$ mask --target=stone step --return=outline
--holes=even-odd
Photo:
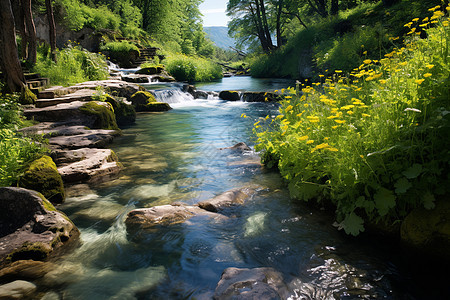
[[[48,86],[49,82],[48,78],[39,78],[37,79],[31,80],[26,82],[28,87],[31,89],[32,88],[36,88]]]
[[[112,142],[116,136],[120,135],[120,131],[110,130],[88,130],[88,133],[78,134],[79,135],[61,136],[53,137],[49,139],[49,144],[52,149],[69,149],[71,150],[85,148],[103,148]]]
[[[24,76],[27,81],[31,81],[36,80],[42,77],[40,75],[39,73],[24,73]]]
[[[122,168],[122,167],[113,151],[109,149],[85,148],[74,150],[57,150],[52,153],[53,158],[58,166],[58,171],[61,175],[64,182],[71,183],[86,181],[94,182],[106,180],[118,174]]]
[[[92,97],[96,92],[95,90],[83,89],[70,94],[65,95],[62,97],[46,99],[39,98],[41,99],[36,100],[35,106],[38,108],[41,108],[53,106],[64,103],[68,103],[78,101],[93,101]],[[53,92],[50,91],[46,91],[49,95]],[[37,94],[40,95],[40,93]],[[53,94],[54,96],[54,91]]]

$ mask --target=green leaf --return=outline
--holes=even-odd
[[[422,172],[423,170],[423,168],[421,164],[414,164],[414,165],[406,170],[402,173],[406,178],[411,179],[417,178]]]
[[[340,224],[347,234],[350,234],[356,237],[359,233],[364,231],[364,225],[363,227],[364,222],[362,218],[357,215],[353,212],[349,215],[347,215],[343,222]]]
[[[360,196],[356,201],[356,207],[360,208],[364,208],[366,211],[366,212],[370,214],[375,208],[375,203],[374,205],[373,201],[366,200],[364,196]]]
[[[393,193],[393,192],[384,188],[380,188],[374,196],[375,204],[380,216],[384,216],[388,213],[391,208],[395,207],[396,203],[396,201],[395,203],[396,197]]]
[[[317,197],[322,189],[322,187],[318,185],[309,183],[299,183],[291,182],[288,186],[290,193],[291,197],[294,198],[305,201],[307,201],[316,197]]]
[[[394,191],[398,194],[402,194],[406,193],[408,189],[412,187],[412,184],[405,178],[400,178],[395,184],[396,190]]]
[[[423,204],[425,209],[430,210],[434,208],[435,208],[435,199],[434,195],[430,192],[428,191],[423,197]]]

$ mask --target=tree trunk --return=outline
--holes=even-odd
[[[15,24],[15,26],[21,38],[21,51],[20,58],[22,59],[26,59],[27,57],[27,42],[29,38],[26,29],[23,11],[21,5],[20,0],[11,0],[11,5],[12,7]]]
[[[250,4],[250,8],[253,16],[254,16],[255,22],[257,29],[257,34],[259,38],[264,52],[266,52],[270,51],[270,49],[264,32],[261,18],[261,14],[260,7],[258,1],[260,0],[257,0],[255,4],[256,12]]]
[[[267,20],[267,17],[265,9],[264,0],[258,0],[260,1],[261,9],[261,14],[263,22],[263,27],[268,45],[269,49],[270,50],[272,50],[274,48],[271,35],[270,32]]]
[[[339,10],[339,0],[332,0],[331,5],[331,12],[330,10],[331,15],[337,15],[337,14]]]
[[[52,0],[45,0],[47,13],[47,16],[49,24],[49,36],[52,60],[56,62],[56,29],[52,4]]]
[[[1,66],[9,91],[14,92],[18,92],[25,88],[25,79],[21,68],[17,50],[14,19],[10,0],[0,0],[0,52],[0,60]]]
[[[21,0],[22,8],[24,13],[25,19],[26,28],[28,33],[29,38],[28,41],[28,62],[33,65],[36,63],[37,49],[37,44],[36,31],[32,15],[31,6],[31,0]]]
[[[282,41],[281,22],[281,18],[283,6],[284,5],[283,0],[279,0],[278,3],[277,17],[276,24],[277,45],[277,47],[281,47],[282,45]]]

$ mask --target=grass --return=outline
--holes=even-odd
[[[41,75],[50,79],[51,84],[67,86],[86,81],[95,80],[103,80],[109,77],[106,61],[104,56],[100,54],[92,53],[78,46],[69,45],[68,47],[57,52],[57,63],[54,62],[49,58],[46,47],[41,47],[38,52],[38,60],[32,72],[40,73]]]
[[[198,82],[205,81],[209,81],[222,78],[222,70],[220,66],[214,63],[209,60],[199,57],[188,56],[181,54],[172,54],[167,57],[164,61],[165,66],[166,64],[166,69],[175,79],[179,81]]]
[[[348,74],[336,69],[331,76],[319,75],[320,81],[308,86],[302,85],[282,91],[285,96],[280,108],[280,115],[273,119],[269,116],[256,122],[254,129],[258,138],[258,150],[265,150],[263,161],[269,166],[276,166],[289,184],[290,196],[304,201],[331,202],[336,208],[336,222],[349,234],[356,235],[363,231],[366,223],[383,222],[390,225],[405,218],[410,211],[418,207],[433,208],[437,197],[448,193],[449,179],[446,173],[450,162],[449,148],[450,144],[450,66],[449,59],[450,19],[435,7],[427,18],[415,18],[406,25],[408,32],[406,40],[379,60],[366,59]],[[421,40],[419,29],[425,30],[427,37]]]
[[[19,95],[4,95],[0,94],[0,186],[10,186],[16,183],[19,178],[23,173],[24,169],[34,160],[48,151],[42,144],[43,140],[37,141],[16,132],[19,128],[30,125],[23,119],[20,107],[18,103]]]

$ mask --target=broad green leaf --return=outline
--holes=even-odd
[[[432,194],[428,191],[423,197],[423,201],[424,207],[425,209],[430,210],[434,208],[435,208],[435,198],[433,194]]]
[[[322,187],[318,185],[306,183],[299,183],[295,184],[294,182],[291,182],[288,186],[290,193],[291,197],[294,198],[305,201],[307,201],[316,197],[317,197],[322,189]]]
[[[357,215],[353,212],[349,215],[347,215],[343,222],[341,224],[342,228],[344,228],[345,232],[354,236],[357,236],[359,233],[364,231],[363,220],[362,218]]]
[[[417,178],[422,172],[423,170],[423,168],[421,164],[414,164],[414,165],[406,170],[402,173],[406,178],[411,179]]]
[[[356,201],[356,207],[363,208],[365,209],[367,213],[371,213],[375,208],[375,203],[374,205],[373,201],[365,200],[367,199],[363,196],[360,196]]]
[[[388,190],[384,188],[380,188],[374,196],[375,204],[380,216],[384,216],[388,213],[391,208],[395,207],[396,201],[395,203],[396,197],[392,191]]]
[[[406,193],[408,189],[412,187],[411,181],[410,183],[406,178],[400,178],[395,184],[395,188],[396,188],[395,192],[398,194],[402,194]]]

